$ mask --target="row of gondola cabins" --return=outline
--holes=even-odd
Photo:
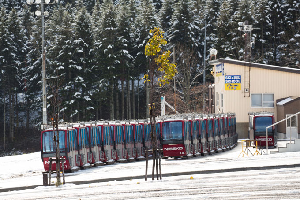
[[[74,171],[80,168],[86,168],[95,165],[111,164],[115,162],[124,162],[145,159],[145,149],[152,149],[151,136],[151,125],[149,120],[132,121],[120,122],[116,121],[110,122],[100,122],[72,123],[59,124],[58,131],[59,131],[60,155],[65,158],[64,167],[66,171]],[[166,128],[163,132],[163,125],[172,120],[181,121],[183,128],[181,133],[183,138],[177,142],[184,144],[184,153],[169,157],[206,155],[208,153],[212,153],[227,149],[234,145],[234,141],[233,136],[235,132],[234,124],[235,120],[234,114],[206,115],[191,114],[187,115],[166,116],[157,118],[156,129],[157,148],[162,150],[165,157],[168,157],[167,148],[173,141],[168,139]],[[41,155],[45,170],[49,171],[49,158],[55,157],[56,145],[53,139],[56,134],[52,127],[42,132],[41,137]],[[56,169],[55,164],[52,164],[52,170]]]

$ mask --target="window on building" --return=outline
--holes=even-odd
[[[274,106],[274,94],[251,94],[251,107],[268,107],[273,108]]]
[[[223,108],[223,93],[221,93],[221,108]]]
[[[219,104],[219,95],[217,91],[216,93],[216,106],[220,105]]]

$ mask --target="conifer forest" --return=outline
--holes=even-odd
[[[0,114],[0,150],[3,149],[4,140],[13,147],[16,142],[35,134],[38,141],[42,119],[42,18],[35,12],[41,10],[40,1],[49,3],[44,5],[45,13],[44,28],[47,104],[49,124],[53,113],[51,101],[55,90],[58,94],[58,109],[60,122],[108,120],[144,119],[149,117],[149,87],[143,77],[149,70],[149,58],[145,54],[145,45],[151,37],[150,30],[158,26],[163,32],[167,43],[163,48],[171,51],[171,61],[176,63],[178,73],[170,84],[155,86],[154,97],[156,115],[160,115],[160,97],[165,96],[168,103],[176,107],[177,112],[207,112],[202,108],[209,83],[213,85],[213,77],[210,72],[212,68],[209,64],[211,48],[218,51],[217,58],[227,58],[244,60],[245,41],[243,32],[238,29],[238,22],[247,22],[254,27],[251,36],[251,62],[261,63],[285,67],[300,68],[300,0],[145,0],[52,0],[35,0],[31,5],[25,0],[0,0]],[[174,114],[172,110],[166,107],[166,114]]]

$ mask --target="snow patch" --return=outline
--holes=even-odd
[[[293,99],[289,97],[285,99],[278,102],[277,105],[283,105],[293,100]]]

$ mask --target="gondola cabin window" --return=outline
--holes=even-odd
[[[171,139],[177,140],[181,140],[183,139],[182,132],[182,128],[183,122],[179,121],[177,122],[164,122],[163,125],[163,139],[166,140],[173,140]]]
[[[199,135],[198,136],[199,132],[199,121],[197,120],[198,121],[194,121],[193,124],[193,139],[197,139]]]
[[[213,125],[212,120],[208,120],[208,137],[212,137]]]
[[[201,139],[203,139],[205,137],[206,133],[206,122],[204,119],[201,123]]]
[[[121,126],[117,126],[116,128],[117,134],[117,139],[116,143],[118,144],[122,144],[124,141],[123,130]]]
[[[255,123],[254,121],[255,127],[255,134],[261,136],[265,136],[266,134],[266,127],[272,125],[273,121],[272,117],[255,117]],[[272,132],[272,127],[269,127],[268,130],[269,133]]]
[[[185,122],[185,126],[184,137],[185,140],[191,140],[191,122],[189,121],[187,122]]]
[[[44,152],[55,152],[56,150],[56,145],[54,140],[53,139],[54,134],[56,134],[56,131],[48,131],[43,133],[43,148]],[[63,131],[59,131],[59,144],[60,150],[64,150],[65,146],[65,132]]]
[[[142,130],[142,125],[137,125],[136,128],[136,142],[142,142],[142,133],[143,135]]]

